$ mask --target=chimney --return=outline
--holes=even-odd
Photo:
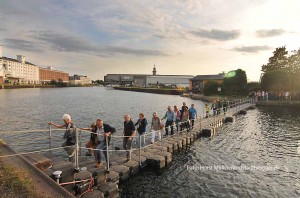
[[[17,58],[18,62],[23,63],[25,63],[25,56],[21,55],[17,55]]]

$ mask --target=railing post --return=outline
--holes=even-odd
[[[164,141],[164,135],[163,137],[162,133],[161,131],[161,136],[162,146],[161,150],[163,153]]]
[[[52,127],[53,126],[49,125],[49,149],[53,148],[52,147]],[[50,151],[51,153],[51,150]]]
[[[179,137],[180,130],[179,125],[179,121],[177,122],[176,120],[176,124],[177,136]]]
[[[78,156],[79,152],[79,131],[78,133],[79,129],[77,129],[76,132],[76,137],[75,152],[75,170],[78,171],[79,171],[79,160]]]
[[[201,120],[201,116],[200,114],[199,121],[199,132],[201,132],[202,125]]]
[[[107,160],[106,158],[107,162],[107,172],[110,172],[110,159],[108,149],[108,145],[109,147],[108,142],[108,137],[105,137],[106,143],[106,152]]]
[[[82,156],[82,133],[80,129],[79,134],[79,155]]]
[[[141,167],[141,136],[139,133],[139,164]]]
[[[113,135],[111,135],[111,143],[112,147],[111,145],[112,150],[114,150],[114,146]]]

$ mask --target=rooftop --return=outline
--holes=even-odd
[[[4,60],[10,61],[19,62],[18,60],[11,58],[6,57],[2,57],[3,61]],[[32,63],[25,61],[25,64],[32,65],[37,66],[33,64]]]
[[[222,74],[219,74],[215,75],[198,75],[191,79],[192,80],[222,80],[224,79],[224,75]]]

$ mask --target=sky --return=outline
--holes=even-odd
[[[71,75],[75,74],[86,75],[94,79],[103,79],[104,75],[114,73],[150,74],[155,63],[158,74],[163,75],[169,74],[194,75],[216,74],[240,68],[246,71],[248,81],[259,81],[262,64],[266,64],[276,47],[286,46],[289,51],[300,49],[300,11],[300,0],[130,0],[126,1],[122,0],[84,0],[0,0],[0,45],[2,45],[3,56],[15,58],[18,53],[26,56],[26,60],[41,67],[52,66],[58,70],[66,71]]]

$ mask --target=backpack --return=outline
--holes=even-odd
[[[74,124],[72,123],[70,123],[66,125],[66,132],[64,133],[64,137],[62,138],[66,139],[66,145],[69,146],[75,145],[76,141],[76,128]]]

